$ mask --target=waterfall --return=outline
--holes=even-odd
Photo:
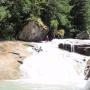
[[[71,52],[72,52],[76,51],[74,49],[74,43],[72,41],[71,46]]]
[[[54,40],[50,42],[35,43],[31,43],[34,44],[39,47],[38,48],[38,50],[41,46],[42,50],[39,52],[38,52],[34,50],[32,50],[33,53],[32,56],[29,57],[24,60],[22,65],[20,66],[21,74],[21,79],[24,79],[28,80],[32,83],[42,84],[59,85],[63,86],[63,90],[80,90],[84,90],[84,86],[86,85],[86,80],[84,80],[84,76],[83,71],[85,66],[85,62],[83,60],[84,58],[88,58],[87,57],[75,53],[71,53],[67,51],[59,49],[58,47],[59,43],[62,43],[66,41],[64,40]],[[74,52],[74,47],[72,46],[74,46],[72,43],[71,47],[73,52]],[[28,50],[29,52],[30,50],[31,52],[32,47],[29,47]],[[66,85],[66,87],[70,88],[68,89],[64,89]],[[69,40],[68,39],[69,44],[71,41],[69,43]],[[61,90],[60,88],[59,90]],[[88,88],[87,90],[89,90]]]

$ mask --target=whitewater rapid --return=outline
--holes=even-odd
[[[49,41],[47,42],[36,43],[32,42],[31,44],[35,46],[39,51],[37,51],[33,48],[32,47],[28,47],[27,50],[30,52],[32,52],[32,56],[28,57],[24,60],[22,65],[20,66],[21,74],[21,79],[24,80],[25,80],[31,83],[36,84],[40,84],[55,85],[59,85],[63,86],[63,88],[63,89],[57,89],[60,90],[66,90],[68,89],[64,89],[66,87],[64,86],[71,88],[69,89],[68,90],[88,90],[90,89],[86,89],[86,87],[87,81],[83,79],[86,77],[84,75],[85,61],[83,61],[84,59],[88,60],[89,57],[83,55],[77,54],[73,52],[69,52],[58,48],[58,46],[60,43],[64,43],[63,44],[67,42],[70,43],[74,44],[74,41],[72,40],[61,40],[55,39],[57,40],[52,40],[50,43]],[[76,39],[75,42],[77,42]]]

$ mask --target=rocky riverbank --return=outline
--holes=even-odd
[[[60,58],[60,60],[65,58],[69,60],[69,59],[78,64],[75,67],[77,72],[80,73],[80,67],[78,66],[82,66],[82,62],[83,62],[85,66],[85,64],[87,65],[83,68],[83,72],[85,68],[86,72],[85,70],[86,79],[88,77],[89,79],[90,75],[90,68],[87,68],[88,64],[90,67],[90,64],[87,63],[90,59],[86,60],[86,57],[90,58],[89,57],[89,56],[82,55],[78,54],[74,54],[75,48],[73,48],[73,45],[82,45],[87,44],[88,46],[90,45],[89,40],[85,41],[84,39],[84,43],[82,40],[66,39],[56,39],[56,40],[40,42],[40,43],[31,42],[15,41],[1,41],[0,44],[0,80],[11,80],[20,79],[21,77],[21,68],[20,70],[21,65],[25,65],[24,61],[25,62],[29,62],[24,60],[31,60],[33,59],[31,57],[33,56],[34,59],[37,59],[35,60],[32,61],[35,61],[33,64],[36,62],[39,63],[43,64],[44,61],[45,63],[45,60],[42,62],[42,58],[43,59],[45,59],[46,58],[47,64],[46,62],[46,67],[47,65],[51,66],[48,64],[48,60],[51,59],[52,59],[53,62],[56,62],[53,60],[56,60]],[[61,48],[60,46],[67,44],[65,45],[68,45],[69,43],[70,49],[69,47],[68,51],[67,51],[61,50],[63,49],[67,50],[65,47]],[[32,75],[34,74],[29,72],[31,76]],[[27,64],[24,68],[28,66],[29,69],[29,67]],[[45,58],[44,57],[46,54],[47,58],[45,57]],[[70,51],[73,51],[71,52],[67,52]],[[28,59],[25,58],[29,57]],[[41,60],[41,62],[39,62],[40,60]],[[60,62],[59,59],[58,62]],[[52,68],[54,68],[53,65]],[[39,57],[37,56],[40,55]],[[61,49],[59,49],[60,47]],[[31,62],[33,62],[31,61],[29,61]],[[59,48],[58,47],[59,45]]]
[[[1,41],[0,44],[0,80],[15,79],[19,79],[20,77],[20,68],[19,70],[20,64],[22,64],[23,59],[26,58],[26,57],[31,55],[31,53],[30,53],[26,50],[27,46],[23,45],[25,44],[25,42],[17,41]]]

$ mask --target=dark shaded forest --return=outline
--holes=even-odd
[[[64,38],[75,38],[77,34],[83,31],[87,31],[90,32],[90,0],[0,0],[0,39],[10,40],[14,40],[17,39],[18,36],[25,24],[29,22],[33,19],[35,19],[40,18],[45,25],[49,28],[49,34],[54,33],[58,31],[58,35],[59,34],[62,34],[60,33],[59,32],[59,30],[63,30],[64,31],[63,33],[65,33]]]

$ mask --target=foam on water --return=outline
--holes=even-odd
[[[45,84],[61,85],[65,87],[66,86],[72,87],[74,88],[69,90],[84,90],[84,86],[86,85],[86,80],[85,82],[83,72],[85,66],[85,62],[82,60],[88,58],[88,57],[74,53],[75,52],[71,53],[70,52],[59,49],[58,46],[59,43],[65,43],[63,42],[67,43],[66,42],[70,43],[74,40],[54,40],[50,42],[34,43],[31,44],[36,44],[37,46],[42,48],[42,51],[40,52],[36,52],[32,50],[33,54],[33,55],[25,59],[23,63],[20,68],[21,70],[21,79],[25,79],[29,81],[30,83]],[[32,48],[30,46],[27,50],[31,52],[31,51]],[[76,89],[73,87],[78,87],[78,89]],[[68,89],[64,89],[62,90],[66,90]],[[89,90],[88,88],[87,90]]]

